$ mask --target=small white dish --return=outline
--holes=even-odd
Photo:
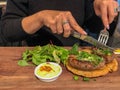
[[[62,68],[59,64],[52,62],[45,62],[47,63],[43,63],[37,66],[34,71],[35,76],[41,80],[42,81],[46,82],[50,82],[54,81],[60,76],[62,72]]]

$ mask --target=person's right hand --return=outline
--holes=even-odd
[[[81,34],[86,34],[86,32],[79,26],[74,18],[71,13],[72,12],[66,11],[62,11],[48,10],[43,10],[45,11],[41,11],[40,14],[40,18],[42,18],[42,21],[43,25],[44,25],[50,28],[53,33],[62,34],[63,34],[64,37],[68,37],[70,35],[71,31],[71,30],[75,30]]]

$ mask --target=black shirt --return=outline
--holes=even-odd
[[[80,26],[83,26],[85,19],[88,15],[89,18],[88,12],[86,16],[86,10],[87,10],[85,6],[86,3],[93,1],[94,0],[7,0],[7,6],[6,13],[3,15],[2,20],[2,33],[5,39],[10,42],[13,42],[25,40],[29,42],[27,43],[30,45],[44,45],[50,43],[51,40],[53,44],[60,45],[65,45],[69,46],[75,44],[73,43],[79,42],[79,40],[72,37],[66,38],[65,38],[61,35],[53,34],[47,30],[47,29],[43,27],[43,28],[33,35],[29,35],[26,33],[24,31],[21,25],[21,20],[25,17],[33,14],[39,11],[44,10],[57,10],[66,11],[70,11]],[[90,9],[89,7],[88,9]]]

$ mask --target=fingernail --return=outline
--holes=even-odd
[[[83,33],[84,35],[88,35],[87,34],[84,30]]]
[[[106,27],[109,31],[110,27],[108,24]]]

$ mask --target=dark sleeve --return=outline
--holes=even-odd
[[[85,20],[87,20],[92,16],[94,12],[93,3],[94,0],[86,0],[85,3]]]
[[[85,21],[85,25],[89,30],[90,31],[93,33],[97,33],[97,35],[100,31],[101,30],[104,28],[101,18],[99,17],[95,14],[93,4],[94,0],[86,0],[85,7],[85,14],[86,16]]]
[[[28,15],[28,0],[7,0],[7,5],[5,14],[2,16],[2,33],[6,40],[11,41],[20,41],[26,38],[27,35],[28,37],[28,34],[24,32],[24,31],[21,24],[21,20]]]

